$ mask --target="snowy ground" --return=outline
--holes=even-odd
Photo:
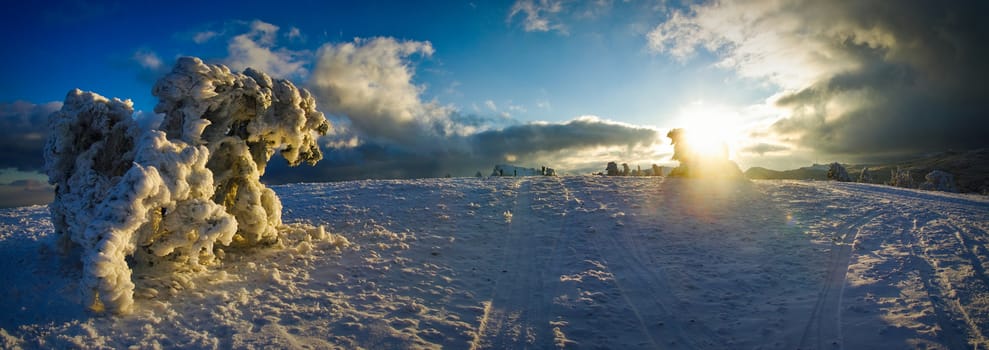
[[[138,281],[137,313],[126,317],[94,316],[83,311],[76,286],[80,268],[61,259],[55,249],[46,206],[0,209],[0,348],[132,347],[233,348],[554,348],[823,348],[986,348],[989,341],[989,199],[849,183],[783,181],[740,184],[680,179],[583,177],[374,181],[278,186],[286,221],[325,225],[330,232],[346,237],[352,245],[294,237],[283,248],[229,253],[223,263],[205,274],[180,276],[170,281],[171,288],[142,289]]]

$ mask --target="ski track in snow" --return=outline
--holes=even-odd
[[[283,202],[285,221],[326,225],[327,231],[346,237],[353,245],[341,249],[332,242],[287,237],[284,247],[228,252],[221,266],[168,278],[139,275],[135,315],[106,318],[83,312],[78,291],[79,267],[58,256],[46,206],[0,209],[0,284],[0,348],[374,348],[550,348],[695,349],[984,348],[989,346],[989,201],[986,197],[937,193],[851,183],[788,181],[723,182],[682,179],[583,177],[525,177],[365,181],[274,186]]]

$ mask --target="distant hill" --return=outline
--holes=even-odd
[[[852,165],[844,164],[853,180],[857,179],[863,168],[868,168],[873,178],[872,183],[885,183],[889,181],[892,171],[898,167],[902,170],[908,170],[916,183],[921,183],[925,181],[924,176],[934,169],[950,172],[954,177],[960,192],[989,194],[989,148],[971,151],[951,151],[923,156],[912,160],[883,164],[858,164]],[[758,167],[749,168],[744,174],[748,179],[806,179],[825,180],[828,169],[828,164],[815,164],[811,166],[789,170],[779,171]]]
[[[797,169],[779,171],[758,167],[749,168],[744,174],[748,179],[806,179],[825,180],[828,169],[827,165],[815,164],[809,167],[804,167]]]

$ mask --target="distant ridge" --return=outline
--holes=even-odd
[[[857,179],[863,168],[868,168],[873,178],[872,183],[887,183],[890,179],[891,171],[898,167],[902,170],[908,170],[916,183],[924,182],[924,176],[931,171],[936,169],[948,172],[954,176],[960,192],[965,193],[972,193],[989,194],[989,149],[980,149],[969,151],[951,151],[927,155],[912,160],[890,163],[845,165],[853,179]],[[744,175],[750,179],[802,179],[825,180],[827,177],[828,165],[815,164],[811,166],[782,171],[778,171],[759,167],[752,167],[745,171]]]

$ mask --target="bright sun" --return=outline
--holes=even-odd
[[[709,105],[702,102],[695,102],[682,109],[678,115],[679,124],[688,132],[684,137],[684,141],[691,150],[703,156],[719,156],[727,152],[729,158],[734,158],[735,147],[740,141],[740,133],[739,117],[738,113],[724,107]]]

